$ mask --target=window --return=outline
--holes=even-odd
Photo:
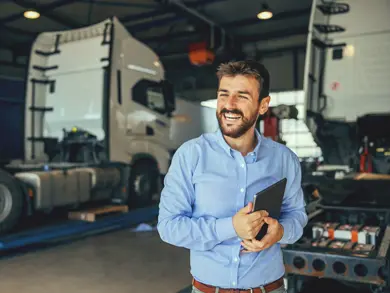
[[[312,135],[309,130],[304,121],[305,114],[304,113],[304,104],[305,102],[304,91],[300,90],[298,91],[290,91],[270,93],[271,99],[270,107],[274,107],[282,104],[289,105],[295,105],[298,111],[298,119],[289,119],[281,120],[280,126],[280,130],[282,138],[287,143],[285,144],[301,158],[312,157],[317,157],[321,156],[321,151],[315,142]],[[260,122],[260,131],[263,131],[263,126]]]
[[[147,106],[154,111],[161,113],[164,113],[165,109],[165,104],[164,95],[162,91],[162,88],[154,87],[148,87],[146,91],[147,102]]]
[[[140,80],[132,89],[132,100],[147,107],[153,111],[162,114],[169,116],[173,112],[175,107],[173,90],[170,84],[166,82],[156,82],[148,80]]]

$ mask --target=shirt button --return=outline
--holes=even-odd
[[[234,287],[236,284],[236,282],[233,281],[232,284]]]
[[[240,191],[243,192],[244,192],[244,188],[241,188]]]
[[[234,262],[237,262],[238,260],[238,258],[236,256],[234,259]]]
[[[245,165],[243,164],[241,164],[241,166],[243,169]]]

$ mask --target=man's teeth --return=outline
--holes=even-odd
[[[240,116],[242,115],[233,114],[226,114],[224,115],[226,119],[231,120],[236,120],[242,117]]]

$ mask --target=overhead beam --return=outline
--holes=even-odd
[[[308,34],[308,26],[301,26],[303,27],[298,27],[274,31],[269,32],[260,34],[255,34],[240,36],[240,40],[245,43],[261,41],[266,41],[274,39],[282,38],[291,36],[295,35],[299,35]]]
[[[94,5],[109,6],[123,7],[132,8],[143,8],[150,9],[148,8],[155,9],[158,5],[158,3],[155,4],[151,3],[138,3],[130,2],[122,1],[118,1],[106,0],[108,1],[102,0],[92,0],[92,1]],[[91,0],[78,0],[78,2],[82,2],[90,4]]]
[[[311,11],[311,7],[308,7],[304,9],[296,10],[286,11],[275,14],[272,18],[265,21],[262,21],[255,17],[246,18],[239,20],[228,22],[221,24],[226,28],[230,28],[246,26],[264,23],[266,23],[294,18],[305,16],[309,16]]]
[[[261,21],[256,18],[252,17],[230,22],[226,22],[221,24],[222,27],[226,29],[231,29],[235,27],[240,27],[258,24],[260,25],[274,21],[280,21],[285,20],[291,18],[296,18],[304,16],[309,16],[310,8],[305,9],[297,10],[282,12],[277,14],[272,18],[264,22]],[[150,29],[156,26],[169,25],[167,24],[186,19],[182,16],[168,16],[168,17],[159,19],[152,22],[141,23],[136,25],[128,26],[129,31],[134,33],[138,33],[142,31]],[[179,33],[172,34],[168,37],[170,41],[171,40],[185,36],[194,36],[199,34],[199,32],[177,32]],[[151,36],[153,37],[142,38],[142,40],[149,42],[165,41],[168,36]]]
[[[17,68],[26,68],[27,65],[25,64],[23,64],[15,62],[6,61],[0,60],[0,66],[14,67]]]
[[[239,40],[243,43],[261,41],[266,41],[298,35],[307,34],[308,30],[308,27],[296,27],[298,28],[294,28],[287,30],[280,30],[272,32],[267,33],[250,35],[244,36],[240,36]],[[165,58],[169,58],[172,56],[188,56],[188,52],[179,51],[171,52],[165,51],[157,52],[157,53],[162,59]],[[275,50],[271,50],[270,52],[275,52]]]
[[[243,43],[253,42],[254,41],[269,40],[289,36],[305,34],[308,32],[308,27],[305,26],[301,27],[286,29],[270,32],[259,34],[255,34],[240,36],[236,36],[237,40]],[[138,38],[142,41],[146,43],[159,42],[169,42],[174,40],[174,39],[195,37],[201,35],[205,35],[209,32],[203,29],[202,31],[190,32],[179,32],[172,34],[168,36],[156,36],[154,37]]]
[[[151,18],[165,14],[172,13],[172,10],[166,5],[162,3],[161,7],[155,10],[138,14],[125,16],[118,19],[123,23],[133,22],[137,21]],[[187,7],[195,9],[201,6],[209,5],[214,3],[226,1],[227,0],[200,0],[196,2],[185,3]],[[178,16],[177,15],[176,20],[174,19],[173,18],[172,22],[176,21],[182,17]],[[150,22],[153,23],[153,21]]]
[[[220,47],[224,47],[228,40],[228,39],[232,41],[231,43],[236,47],[241,47],[241,45],[237,42],[232,34],[226,32],[225,28],[210,18],[200,13],[195,9],[189,7],[180,0],[167,0],[167,2],[179,15],[181,14],[189,19],[195,19],[208,25],[210,33],[210,44],[211,48],[215,48],[215,40],[218,31],[220,34],[219,38],[220,40]]]
[[[26,9],[35,9],[42,15],[52,20],[53,21],[63,25],[66,27],[71,28],[76,28],[80,26],[80,24],[68,18],[52,12],[51,10],[44,9],[44,5],[39,5],[36,3],[32,1],[20,0],[13,0],[16,4]],[[72,0],[67,0],[67,4],[68,3],[72,2]],[[60,3],[63,5],[63,2]],[[56,8],[58,7],[60,6],[56,6]]]
[[[3,30],[9,31],[9,32],[13,34],[22,35],[30,37],[34,37],[36,34],[36,33],[17,28],[7,26],[3,24],[0,24],[0,31]]]
[[[186,18],[182,17],[175,16],[169,16],[155,20],[151,22],[145,22],[132,25],[126,27],[129,31],[131,33],[136,33],[154,28],[155,27],[164,26],[172,23],[178,21],[184,20]]]
[[[48,4],[36,6],[34,7],[28,7],[31,8],[35,8],[40,11],[38,12],[43,15],[44,15],[52,10],[78,1],[76,0],[59,0]],[[6,24],[6,23],[14,21],[24,17],[23,12],[21,13],[16,13],[3,18],[0,18],[0,24]]]

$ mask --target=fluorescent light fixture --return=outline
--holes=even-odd
[[[40,17],[40,13],[34,10],[26,10],[24,13],[24,17],[28,19],[36,19]]]
[[[262,9],[257,15],[257,17],[262,20],[266,20],[271,18],[273,17],[273,13],[272,12],[269,8],[268,5],[264,4],[262,5]]]

